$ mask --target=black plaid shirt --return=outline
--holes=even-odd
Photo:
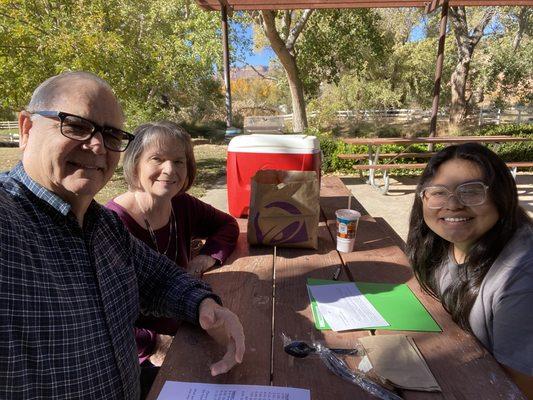
[[[85,215],[83,229],[70,211],[70,205],[29,178],[20,163],[11,172],[0,175],[0,399],[136,399],[139,395],[138,379],[139,369],[133,333],[133,325],[141,307],[144,313],[171,316],[198,323],[198,304],[206,297],[218,298],[211,293],[207,285],[192,278],[165,257],[153,251],[129,234],[115,214],[93,202]]]

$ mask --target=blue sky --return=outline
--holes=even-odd
[[[273,51],[270,47],[266,48],[261,52],[259,53],[254,53],[250,55],[246,58],[246,63],[254,66],[265,65],[263,66],[268,66],[269,62],[272,57],[276,57]],[[241,66],[244,64],[240,63],[235,63],[239,66]]]
[[[268,66],[271,58],[275,57],[273,50],[269,47],[258,53],[252,52],[246,56],[245,60],[247,64],[255,66]],[[409,40],[412,41],[416,41],[420,40],[424,38],[424,27],[422,23],[412,30]],[[247,28],[244,32],[245,37],[251,41],[252,39],[252,28]],[[237,62],[234,64],[238,67],[241,67],[245,65],[243,62]],[[235,25],[231,28],[238,28]]]

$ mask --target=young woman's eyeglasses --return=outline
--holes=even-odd
[[[129,144],[135,137],[129,133],[113,127],[103,126],[82,117],[63,112],[55,111],[34,111],[29,114],[35,114],[49,118],[55,118],[60,120],[60,131],[62,135],[70,139],[81,141],[89,140],[98,132],[102,133],[103,143],[106,149],[117,152],[121,152],[125,151]]]
[[[442,186],[433,186],[425,187],[420,193],[421,198],[426,201],[426,204],[429,209],[439,209],[445,206],[451,196],[455,196],[458,202],[464,206],[478,206],[484,204],[487,198],[487,191],[489,187],[482,182],[469,182],[457,186],[453,192]]]

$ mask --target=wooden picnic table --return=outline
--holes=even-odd
[[[343,255],[337,252],[335,246],[335,210],[347,207],[349,192],[338,177],[323,177],[321,191],[321,221],[319,227],[319,250],[260,247],[249,247],[246,238],[246,220],[240,219],[241,232],[236,250],[224,266],[205,274],[204,278],[222,298],[224,304],[239,315],[245,331],[247,348],[243,363],[236,366],[225,375],[210,377],[209,365],[221,357],[224,351],[198,328],[185,325],[178,331],[147,399],[155,400],[166,380],[195,382],[284,386],[310,389],[312,400],[375,399],[357,386],[345,381],[328,371],[318,357],[296,359],[283,352],[282,333],[293,339],[323,342],[330,347],[352,348],[360,337],[375,334],[403,333],[413,338],[442,389],[442,393],[403,391],[400,395],[405,399],[525,399],[494,359],[475,339],[452,322],[449,315],[436,300],[422,292],[412,273],[405,255],[376,220],[371,217],[355,199],[351,199],[352,208],[358,209],[363,215],[358,228],[355,251]],[[339,265],[342,269],[340,280],[407,284],[441,327],[442,333],[373,331],[365,330],[344,332],[318,331],[314,326],[306,286],[307,278],[331,279]],[[354,357],[346,357],[351,368],[356,368]]]
[[[354,165],[353,168],[360,171],[368,170],[369,174],[367,183],[379,190],[384,194],[387,194],[390,183],[388,171],[392,169],[421,169],[425,168],[426,163],[421,163],[399,164],[393,162],[398,158],[429,158],[437,153],[434,152],[418,152],[420,153],[407,152],[408,147],[400,152],[396,153],[381,153],[381,146],[388,145],[403,145],[410,146],[414,144],[459,144],[472,142],[477,143],[492,143],[525,142],[532,141],[532,138],[518,137],[501,135],[499,136],[449,136],[427,137],[397,138],[349,138],[343,139],[344,143],[355,145],[364,145],[368,147],[368,153],[366,156],[359,154],[341,154],[338,158],[356,160],[365,159],[369,162],[365,165]],[[513,163],[507,163],[514,177],[516,177],[517,168],[529,168],[533,167],[533,162],[517,162]],[[375,175],[377,169],[383,172],[383,185],[378,184]],[[379,162],[383,157],[389,160],[384,164]]]

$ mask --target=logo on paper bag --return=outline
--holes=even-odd
[[[254,226],[258,243],[266,244],[266,243],[275,245],[278,244],[301,243],[309,240],[307,229],[304,221],[295,221],[284,227],[277,225],[272,227],[263,233],[260,227],[259,221],[260,217],[260,212],[258,211],[253,217]],[[287,213],[287,216],[291,216],[302,215],[299,209],[290,203],[282,201],[277,201],[268,204],[263,208],[276,208]]]

